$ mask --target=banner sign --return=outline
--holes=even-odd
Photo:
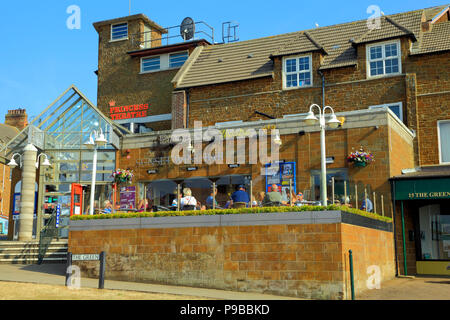
[[[136,188],[135,186],[132,186],[128,187],[121,187],[120,190],[120,209],[135,209],[136,207]]]
[[[56,210],[56,228],[59,228],[60,220],[61,210],[61,206],[62,205],[58,204]]]

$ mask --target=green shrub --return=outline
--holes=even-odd
[[[367,217],[373,219],[383,221],[388,223],[393,222],[391,218],[381,216],[377,214],[367,212],[357,209],[344,206],[330,205],[326,207],[321,206],[281,207],[265,207],[233,209],[218,210],[220,209],[202,211],[198,210],[194,211],[179,211],[157,212],[133,212],[129,213],[123,212],[118,212],[114,214],[72,216],[70,220],[86,220],[109,219],[136,218],[151,217],[191,216],[214,215],[245,214],[277,213],[299,212],[297,213],[308,211],[342,211]]]

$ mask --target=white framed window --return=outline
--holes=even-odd
[[[285,57],[283,60],[283,88],[288,89],[306,87],[311,87],[313,82],[312,69],[312,55],[304,56]]]
[[[367,69],[368,77],[379,77],[389,75],[401,74],[402,70],[401,63],[401,54],[400,41],[395,41],[393,42],[378,43],[373,45],[368,45],[366,54],[367,58]]]
[[[402,102],[398,102],[398,103],[387,104],[374,106],[370,106],[369,109],[384,108],[388,108],[403,122],[404,122],[403,117],[403,106],[402,108],[403,103]]]
[[[185,62],[188,58],[188,53],[186,50],[185,52],[181,52],[175,53],[169,55],[169,68],[177,68],[182,67]]]
[[[141,60],[141,73],[152,72],[161,70],[161,57],[159,56],[153,56],[155,57],[143,58]]]
[[[127,22],[123,23],[115,24],[111,25],[111,41],[115,41],[124,40],[128,39],[128,23]]]
[[[439,152],[440,158],[440,164],[450,164],[450,120],[439,120],[441,121],[437,121],[438,137]]]
[[[141,73],[146,73],[166,70],[180,68],[185,62],[189,56],[187,51],[179,52],[141,58]]]

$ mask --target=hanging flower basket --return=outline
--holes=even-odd
[[[354,162],[354,166],[357,167],[366,167],[367,163],[365,162]]]
[[[132,181],[134,175],[132,171],[128,170],[117,169],[114,173],[113,171],[112,177],[114,178],[114,182],[118,184],[130,184]]]
[[[369,164],[374,161],[374,158],[372,153],[364,151],[365,150],[361,147],[359,151],[355,151],[350,154],[347,159],[348,163],[353,163],[355,167],[366,167],[368,163]]]

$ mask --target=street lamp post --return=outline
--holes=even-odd
[[[321,153],[321,201],[323,206],[327,206],[327,192],[326,169],[326,156],[325,135],[325,131],[327,123],[332,129],[339,127],[340,123],[335,114],[333,108],[326,106],[322,109],[319,105],[315,104],[310,106],[310,110],[307,116],[304,120],[308,125],[314,125],[319,122],[320,127],[321,131],[320,133]],[[331,110],[331,119],[327,122],[325,120],[325,112],[327,109]],[[317,108],[319,111],[319,120],[315,115],[312,108]]]
[[[107,142],[101,128],[99,132],[94,130],[91,133],[88,141],[83,144],[87,147],[94,150],[93,159],[92,181],[91,182],[90,205],[90,210],[89,215],[94,215],[94,205],[95,191],[97,164],[97,151],[98,147],[104,146]]]

